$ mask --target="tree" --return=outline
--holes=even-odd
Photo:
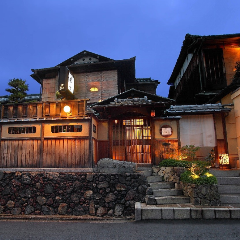
[[[29,90],[28,85],[27,83],[26,85],[26,80],[18,79],[14,79],[16,78],[9,80],[8,85],[12,88],[7,88],[6,91],[10,93],[9,98],[9,100],[14,102],[18,102],[25,98],[27,94],[27,93],[25,92]]]

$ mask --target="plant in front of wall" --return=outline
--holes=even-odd
[[[201,147],[197,147],[194,145],[186,145],[182,147],[181,146],[180,153],[180,159],[186,159],[192,161],[195,159],[196,159],[196,153],[200,148]]]
[[[215,163],[215,153],[213,148],[208,155],[207,155],[205,159],[206,161],[207,163],[208,161],[209,166],[214,167]]]
[[[182,160],[170,159],[165,159],[159,163],[159,167],[183,167],[187,168],[191,167],[191,162]]]
[[[181,174],[180,179],[183,183],[187,183],[201,185],[208,184],[212,185],[213,184],[217,184],[217,180],[215,176],[208,172],[203,173],[205,174],[199,175],[195,173],[190,170],[188,170]]]

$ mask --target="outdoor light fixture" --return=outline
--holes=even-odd
[[[225,165],[229,164],[229,155],[227,154],[219,154],[219,164],[221,165]]]
[[[66,105],[65,105],[63,109],[65,113],[70,113],[71,110],[70,106]]]
[[[151,110],[151,117],[155,117],[155,110]]]

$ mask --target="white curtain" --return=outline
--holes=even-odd
[[[211,115],[194,115],[192,116],[182,116],[182,119],[180,119],[180,136],[181,146],[189,145],[193,145],[201,147],[212,147],[216,146],[215,133],[214,123],[213,116]]]

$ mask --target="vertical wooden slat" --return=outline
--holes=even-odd
[[[60,166],[60,145],[59,141],[61,140],[57,139],[55,141],[55,163],[57,168],[61,167]]]
[[[64,154],[64,167],[68,167],[68,148],[67,139],[63,139]]]
[[[63,139],[59,139],[59,158],[60,162],[59,163],[59,167],[62,167],[60,168],[64,167],[64,154],[63,143]]]
[[[40,153],[39,157],[40,155],[39,167],[42,168],[43,166],[44,152],[44,123],[42,123],[41,126],[41,134],[40,149]]]

